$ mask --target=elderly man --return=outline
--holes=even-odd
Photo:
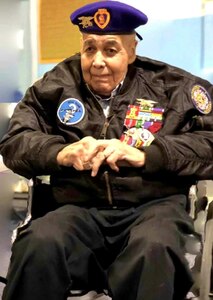
[[[213,159],[212,106],[213,86],[208,82],[172,66],[147,58],[136,56],[137,37],[136,28],[147,23],[147,16],[131,6],[115,1],[99,1],[80,8],[71,14],[71,21],[78,26],[82,34],[81,52],[60,63],[31,87],[16,108],[7,133],[1,143],[0,148],[5,164],[15,172],[29,178],[39,175],[50,175],[50,187],[58,208],[20,228],[13,246],[10,266],[7,277],[8,282],[3,295],[3,300],[56,300],[65,299],[70,288],[89,290],[107,291],[113,300],[183,300],[193,282],[185,256],[187,235],[194,233],[193,224],[187,212],[189,187],[199,179],[213,178]]]

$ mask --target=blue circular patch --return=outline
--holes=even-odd
[[[60,104],[60,105],[57,112],[57,115],[60,121],[64,124],[69,125],[73,125],[79,123],[83,118],[85,114],[85,109],[83,105],[78,99],[73,98],[69,98],[65,100]]]

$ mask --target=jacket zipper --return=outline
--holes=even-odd
[[[105,182],[106,182],[107,195],[109,204],[112,205],[113,203],[112,193],[110,184],[109,173],[110,172],[106,171],[104,173]],[[109,126],[109,123],[113,117],[112,115],[109,121],[108,122],[108,118],[107,119],[105,115],[105,121],[102,130],[100,134],[100,138],[102,139],[106,139],[106,133]],[[88,89],[93,96],[93,98],[97,101],[95,102],[103,111],[103,109],[94,93],[92,92],[88,86],[87,87]],[[109,115],[107,116],[109,117],[111,111],[111,107],[113,100],[116,97],[112,96],[111,100],[110,100],[111,102],[109,110]]]
[[[105,183],[106,181],[107,196],[109,204],[112,205],[112,193],[110,183],[109,173],[110,172],[106,171],[104,173]],[[106,134],[108,126],[109,126],[109,122],[106,120],[105,122],[100,136],[101,136],[102,139],[105,139],[106,138]]]
[[[110,183],[108,170],[107,172],[106,170],[104,173],[104,177],[106,182],[107,194],[109,204],[111,205],[113,204],[112,201],[112,195]]]
[[[112,197],[112,193],[110,183],[109,173],[110,172],[106,171],[104,173],[105,183],[106,181],[107,196],[109,204],[112,205],[113,203]],[[100,136],[101,139],[106,139],[106,133],[109,126],[109,124],[111,120],[111,118],[109,122],[107,118],[105,118],[105,120]],[[110,100],[112,101],[114,97]]]
[[[100,136],[101,139],[106,139],[106,134],[109,124],[110,123],[106,120],[105,122],[102,130]]]

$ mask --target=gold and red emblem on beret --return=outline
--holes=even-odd
[[[97,9],[99,10],[95,13],[94,17],[94,21],[99,28],[103,29],[109,24],[110,20],[110,13],[106,10],[108,9],[100,8],[102,9]]]
[[[109,24],[110,20],[110,13],[106,10],[108,9],[100,8],[102,9],[98,9],[98,11],[93,15],[95,16],[82,16],[77,19],[81,22],[79,22],[79,25],[82,26],[82,29],[86,29],[90,27],[94,26],[93,20],[97,26],[101,29],[104,29]]]
[[[212,103],[211,98],[209,94],[205,88],[199,85],[194,85],[192,89],[191,94],[192,101],[194,105],[198,111],[204,114],[209,114],[212,110]]]

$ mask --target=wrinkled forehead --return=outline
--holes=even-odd
[[[126,35],[120,34],[119,35],[113,34],[104,35],[94,34],[82,33],[82,38],[83,44],[92,43],[96,44],[105,43],[113,45],[119,44],[120,45],[124,45],[128,42],[136,40],[135,39],[135,34],[131,34]]]

